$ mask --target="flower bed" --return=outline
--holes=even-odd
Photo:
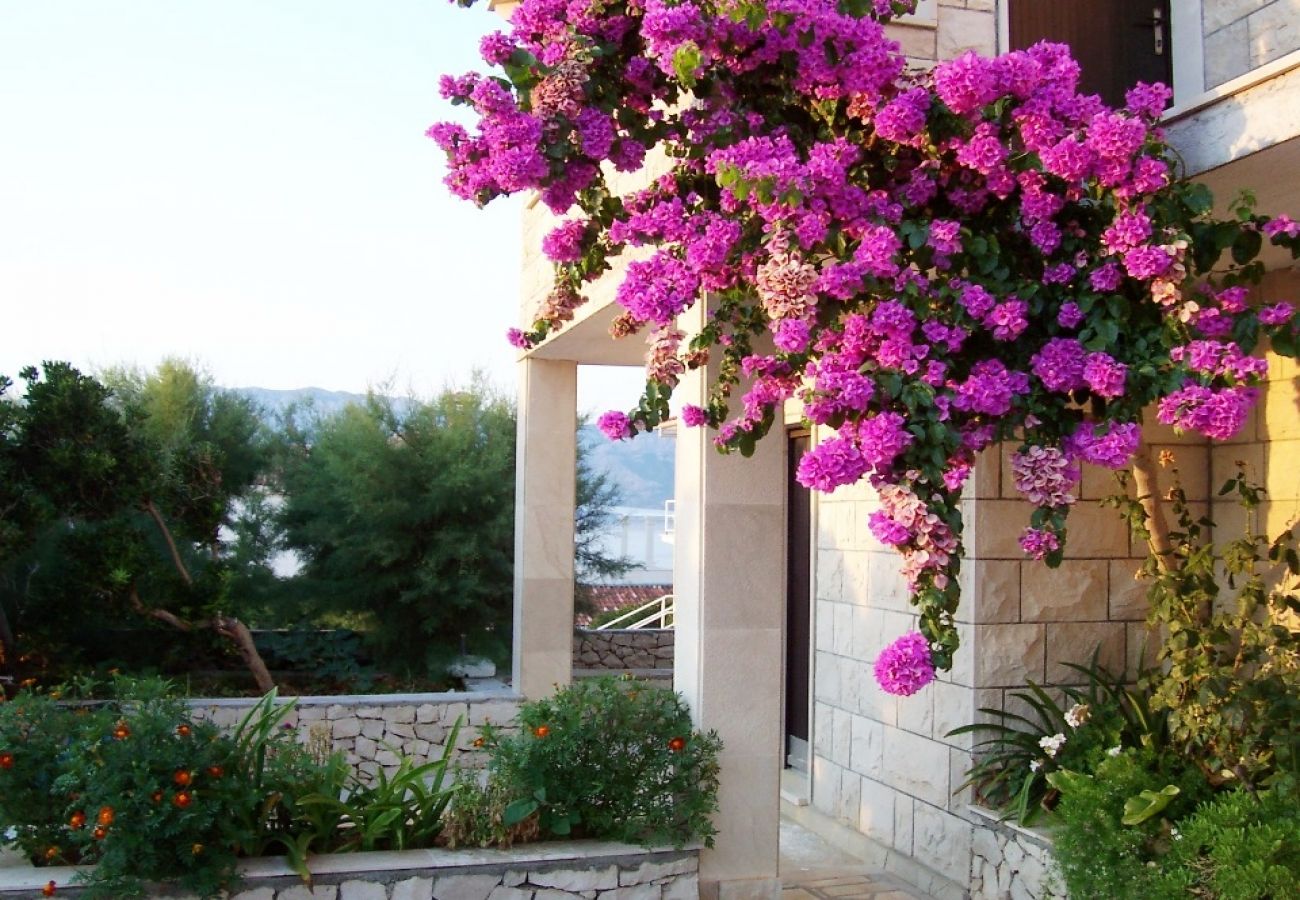
[[[656,900],[685,900],[698,897],[698,853],[697,849],[643,848],[612,842],[577,841],[530,845],[507,850],[423,850],[317,856],[311,860],[315,889],[310,891],[281,857],[244,861],[239,868],[242,883],[231,896],[233,900],[433,900],[529,900],[541,896],[549,900],[564,898],[652,898]],[[54,896],[78,897],[84,892],[71,883],[77,869],[70,867],[0,869],[0,899],[39,897],[52,879],[56,884]],[[189,900],[195,894],[171,893],[160,887],[158,896]]]

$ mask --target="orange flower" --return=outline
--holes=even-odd
[[[84,826],[86,819],[84,812],[79,811],[73,813],[69,820],[70,827],[74,829],[80,829]]]
[[[680,752],[686,747],[686,740],[680,736],[675,736],[668,741],[668,746],[671,752]]]
[[[193,843],[191,849],[191,853],[196,856],[201,854],[204,849],[203,845],[200,843]]]
[[[191,728],[188,724],[182,723],[176,727],[176,732],[179,737],[185,738],[190,736],[191,732]]]
[[[162,791],[154,791],[151,795],[152,802],[157,803],[161,802],[163,795]]]
[[[224,770],[220,765],[214,765],[208,767],[206,771],[209,776],[215,779],[223,776]]]
[[[95,840],[103,840],[107,834],[107,830],[103,827],[97,827],[93,830],[92,835]]]
[[[124,740],[130,736],[130,730],[125,721],[119,721],[114,728],[113,735],[116,740]]]
[[[175,806],[182,809],[187,808],[192,802],[192,795],[187,791],[180,791],[174,796],[172,801]]]
[[[476,748],[482,748],[485,744],[485,738],[479,737],[472,742],[472,746]]]
[[[59,854],[59,848],[56,846],[52,846],[47,848],[44,854],[44,858],[48,861],[54,860]]]
[[[14,764],[14,755],[9,752],[0,753],[0,769],[11,769]]]
[[[20,687],[29,688],[33,686],[37,683],[37,679],[33,677],[28,678],[24,679],[20,682]]]
[[[46,897],[54,896],[56,892],[56,881],[50,880],[42,889],[41,894]]]
[[[109,806],[104,806],[99,810],[97,818],[98,824],[102,826],[107,826],[113,823],[115,816],[113,808]]]
[[[549,735],[550,731],[549,727],[544,724],[538,726],[533,729],[533,734],[538,738],[544,739]]]
[[[186,770],[177,770],[173,776],[173,781],[177,786],[184,787],[189,785],[192,781],[192,774]]]

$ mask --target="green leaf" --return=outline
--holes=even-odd
[[[687,42],[676,49],[673,58],[673,69],[679,81],[688,88],[694,87],[696,80],[695,71],[701,66],[702,58],[699,48],[692,42]]]
[[[507,805],[503,813],[503,822],[508,826],[513,826],[525,820],[539,809],[539,802],[532,798],[520,798]]]
[[[1124,814],[1121,819],[1122,824],[1129,826],[1137,825],[1153,817],[1167,807],[1180,790],[1177,786],[1170,784],[1158,791],[1144,790],[1137,796],[1126,799],[1124,806]]]

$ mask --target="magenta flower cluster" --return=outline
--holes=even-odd
[[[918,632],[910,632],[899,638],[881,652],[874,663],[873,674],[885,692],[901,696],[912,696],[935,679],[935,670],[929,645],[925,637]]]
[[[914,690],[953,660],[961,546],[960,493],[980,450],[1000,440],[1015,440],[1014,484],[1037,509],[1020,545],[1031,558],[1058,560],[1081,462],[1121,468],[1139,448],[1142,409],[1154,403],[1160,421],[1221,439],[1241,429],[1265,370],[1251,352],[1258,333],[1284,348],[1300,339],[1291,305],[1250,306],[1244,288],[1203,282],[1223,246],[1248,249],[1267,241],[1300,253],[1300,226],[1290,219],[1247,216],[1206,229],[1212,205],[1201,190],[1173,181],[1174,159],[1155,123],[1171,97],[1163,85],[1138,85],[1118,111],[1078,90],[1080,69],[1064,46],[1044,43],[990,60],[968,52],[925,73],[912,72],[884,25],[916,4],[910,0],[848,4],[827,0],[522,0],[507,33],[486,38],[480,50],[502,76],[445,78],[442,93],[477,114],[477,125],[437,124],[428,133],[448,154],[450,190],[481,205],[501,194],[534,191],[562,220],[542,241],[557,279],[530,329],[510,336],[524,350],[565,325],[618,255],[637,251],[616,285],[615,337],[646,334],[648,390],[635,410],[602,415],[600,429],[617,440],[656,426],[671,413],[668,399],[683,374],[708,362],[716,373],[708,403],[682,408],[683,424],[715,427],[720,448],[748,452],[795,398],[823,437],[798,466],[799,482],[824,492],[867,479],[882,499],[869,524],[875,538],[900,550],[921,630],[883,654],[882,683]],[[652,149],[663,166],[620,195],[606,173],[641,170]],[[675,320],[707,295],[713,304],[702,332],[685,336]],[[1194,241],[1214,233],[1209,250]]]

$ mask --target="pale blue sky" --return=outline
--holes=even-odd
[[[484,7],[464,11],[443,0],[0,0],[0,372],[13,376],[24,363],[64,358],[87,368],[126,362],[148,366],[167,354],[204,361],[221,384],[286,388],[308,386],[357,391],[392,378],[398,388],[427,392],[479,365],[504,387],[513,388],[513,351],[502,339],[518,308],[518,203],[499,201],[483,212],[448,195],[442,185],[442,153],[422,133],[429,124],[454,112],[436,93],[439,74],[477,69],[477,40],[504,24]],[[604,406],[615,398],[588,396],[586,405]]]

